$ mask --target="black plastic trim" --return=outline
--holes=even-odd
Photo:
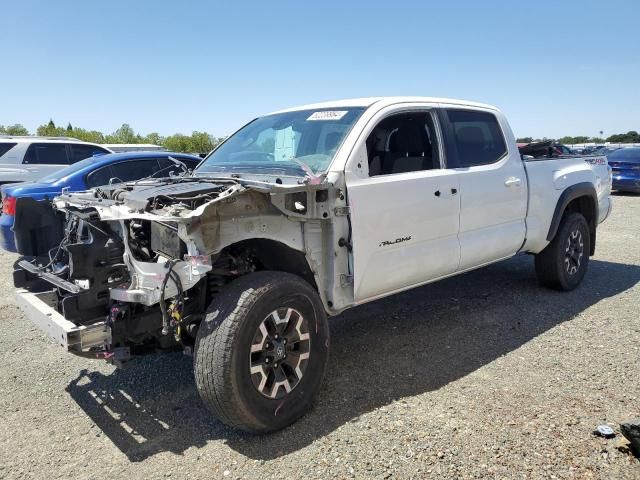
[[[583,196],[588,196],[592,198],[594,202],[594,206],[595,210],[594,215],[594,224],[597,224],[598,218],[598,205],[597,194],[592,184],[588,182],[581,182],[566,188],[560,196],[556,205],[548,233],[546,239],[549,241],[553,240],[557,232],[565,210],[567,206],[571,201]],[[591,224],[589,228],[593,228]]]

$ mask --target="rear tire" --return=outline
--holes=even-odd
[[[535,256],[535,269],[538,280],[544,286],[563,291],[570,291],[577,287],[582,281],[586,273],[588,265],[591,239],[587,222],[582,214],[574,212],[565,215],[554,238],[546,248]]]
[[[328,360],[329,332],[326,314],[317,292],[304,280],[294,275],[280,272],[257,272],[239,278],[228,285],[214,298],[198,330],[194,354],[194,369],[197,388],[203,401],[218,419],[230,426],[254,433],[265,433],[280,429],[294,422],[310,409],[320,388]]]

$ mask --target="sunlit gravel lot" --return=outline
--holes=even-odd
[[[138,358],[119,370],[103,362],[72,357],[53,344],[24,317],[14,303],[11,273],[14,256],[0,253],[0,474],[0,478],[266,478],[284,479],[307,478],[640,478],[640,461],[615,449],[615,441],[592,436],[598,424],[608,423],[618,431],[618,423],[640,414],[640,196],[616,196],[614,214],[598,231],[598,246],[583,285],[569,294],[550,291],[537,286],[531,256],[520,257],[355,309],[331,320],[332,354],[327,377],[316,408],[294,426],[272,435],[259,437],[239,433],[215,421],[202,406],[195,388],[190,358],[178,353]]]

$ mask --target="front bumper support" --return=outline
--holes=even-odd
[[[54,290],[40,293],[32,293],[23,289],[16,289],[16,301],[19,307],[31,322],[44,332],[59,345],[69,352],[80,355],[91,353],[89,349],[98,353],[108,350],[112,341],[110,327],[106,325],[104,321],[99,321],[90,325],[77,325],[67,320],[51,306],[56,294]]]

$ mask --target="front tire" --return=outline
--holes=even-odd
[[[194,369],[197,388],[203,401],[216,417],[230,426],[254,433],[265,433],[280,429],[294,422],[310,409],[320,388],[328,360],[329,332],[326,314],[317,292],[304,280],[294,275],[280,272],[257,272],[239,278],[225,287],[212,302],[198,330],[194,355]]]
[[[565,215],[555,236],[551,243],[535,257],[535,268],[538,279],[541,284],[547,287],[563,291],[569,291],[575,289],[582,281],[586,273],[588,265],[591,239],[587,222],[582,214],[574,212]]]

